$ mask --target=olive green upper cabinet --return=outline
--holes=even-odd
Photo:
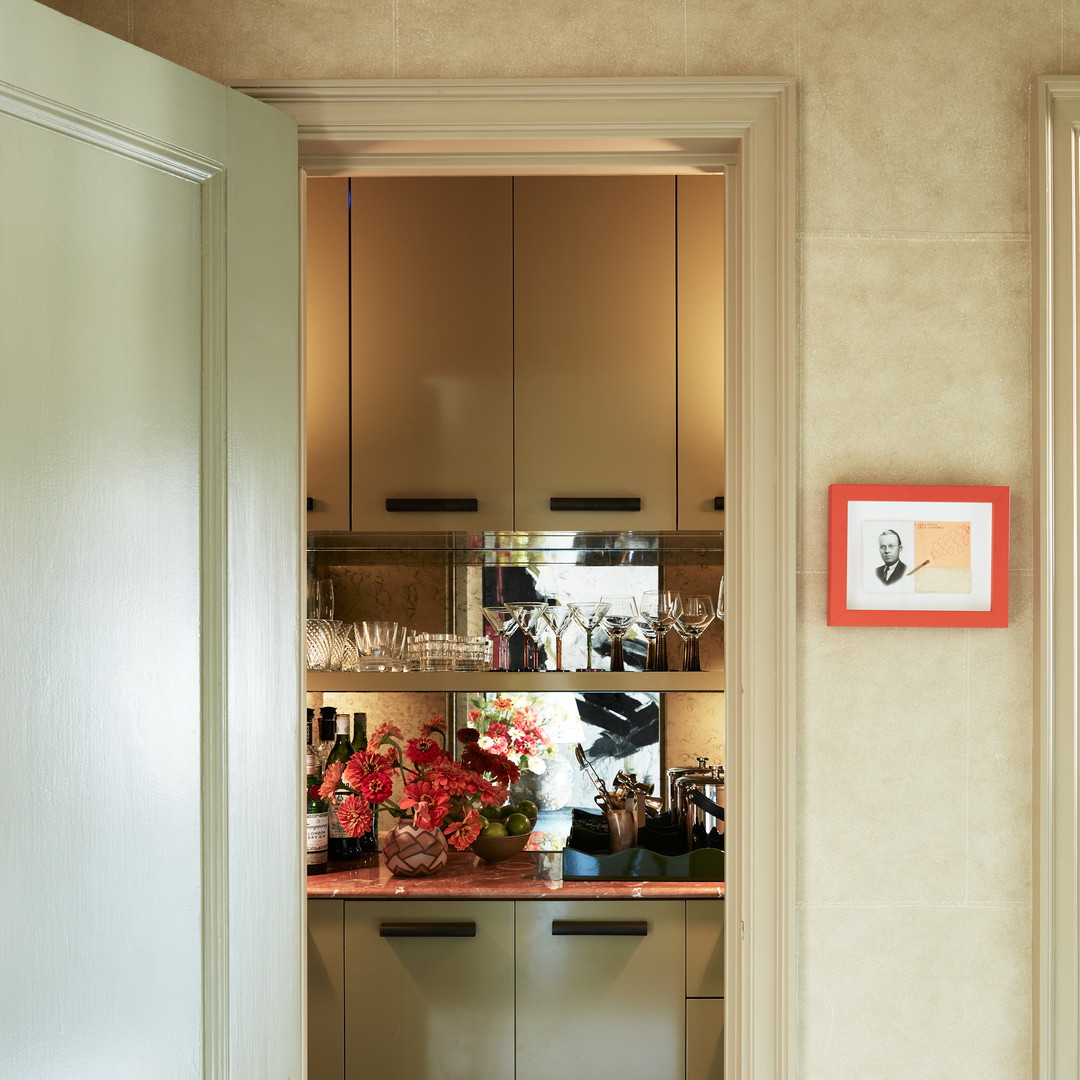
[[[627,177],[524,177],[515,182],[515,466],[517,527],[524,530],[636,528],[659,531],[676,528],[676,407],[675,178]]]
[[[506,529],[513,521],[512,461],[513,399],[512,179],[496,178],[369,178],[352,182],[351,228],[352,446],[352,530]]]
[[[716,498],[724,496],[724,291],[723,176],[373,178],[308,180],[308,528],[319,530],[715,530],[724,526]]]
[[[349,461],[351,444],[349,321],[349,179],[325,178],[305,184],[305,219],[306,229],[304,275],[306,386],[306,464],[307,526],[309,530],[346,531],[350,528],[350,504]]]

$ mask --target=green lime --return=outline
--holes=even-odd
[[[531,820],[535,822],[538,812],[538,807],[534,802],[527,800],[523,800],[517,804],[516,808],[518,813],[522,814]]]
[[[508,835],[507,827],[499,821],[490,821],[482,827],[480,835],[483,837],[504,837]]]
[[[532,825],[530,819],[522,813],[513,813],[506,819],[506,828],[509,834],[514,835],[520,835],[531,831]]]

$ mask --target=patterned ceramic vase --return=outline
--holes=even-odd
[[[417,828],[411,820],[401,820],[387,834],[383,843],[382,855],[388,869],[394,876],[427,876],[435,873],[445,865],[448,855],[448,845],[443,831]]]

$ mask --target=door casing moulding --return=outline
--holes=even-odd
[[[725,1075],[745,1080],[786,1080],[794,1075],[795,490],[795,93],[793,80],[781,78],[668,78],[640,79],[407,80],[232,83],[236,88],[293,116],[298,123],[300,167],[306,176],[683,173],[724,171],[728,228],[726,396],[733,403],[727,425],[726,576],[728,582],[727,723],[729,886],[727,890]]]
[[[1034,88],[1032,182],[1034,383],[1033,420],[1039,513],[1035,514],[1035,786],[1036,901],[1033,954],[1036,958],[1034,1030],[1038,1080],[1073,1080],[1080,1075],[1080,1040],[1075,1023],[1080,1006],[1080,880],[1078,802],[1080,787],[1077,734],[1080,601],[1078,597],[1080,480],[1077,331],[1080,308],[1078,266],[1080,255],[1080,92],[1079,78],[1041,77]]]

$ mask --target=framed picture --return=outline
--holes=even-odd
[[[829,488],[828,585],[828,625],[858,626],[1006,627],[1008,623],[1009,487],[878,485],[834,484]]]

